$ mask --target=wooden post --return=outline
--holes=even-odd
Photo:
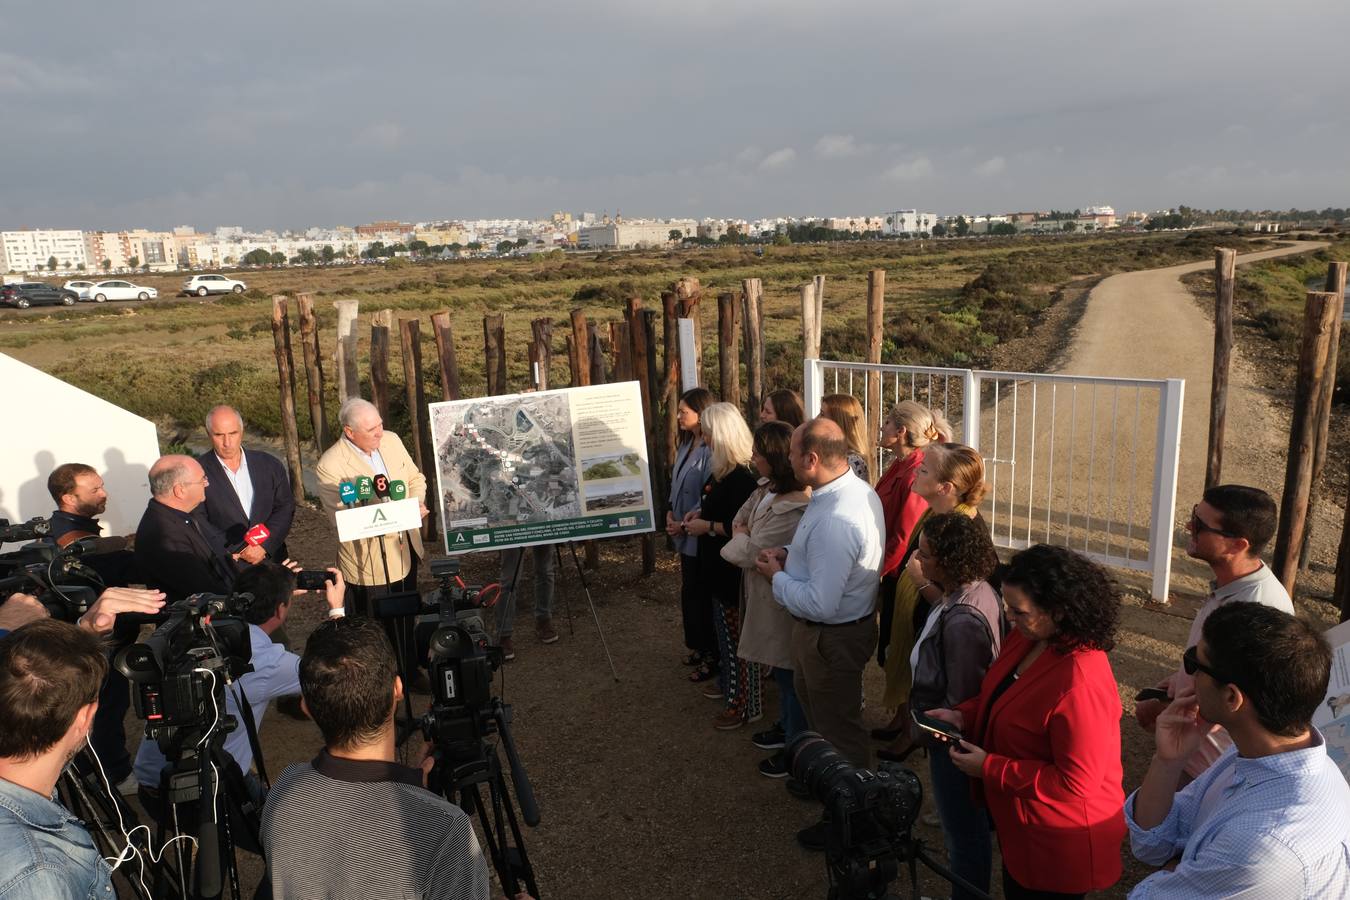
[[[337,339],[335,353],[335,366],[337,374],[339,405],[348,399],[361,396],[358,365],[358,339],[357,330],[359,303],[355,300],[338,300],[333,303],[337,313]]]
[[[409,419],[410,439],[414,449],[414,459],[419,471],[429,475],[429,484],[435,484],[435,472],[427,473],[427,467],[430,463],[434,469],[435,455],[431,442],[424,383],[422,375],[422,362],[420,342],[420,324],[417,318],[400,319],[400,336]],[[427,503],[429,514],[423,522],[421,530],[423,540],[433,540],[436,535],[437,502]],[[434,496],[434,486],[428,497]]]
[[[590,384],[604,384],[608,382],[608,374],[605,363],[605,353],[597,324],[593,322],[588,322],[586,327],[590,361]]]
[[[644,411],[651,487],[655,494],[653,506],[659,517],[658,522],[664,521],[664,514],[660,512],[663,503],[655,498],[668,496],[669,487],[666,478],[668,465],[656,413],[660,370],[655,349],[657,313],[653,310],[641,310],[632,325],[641,333],[640,350],[646,366],[641,379],[649,387],[644,399]],[[656,532],[648,532],[641,535],[642,572],[645,577],[656,572]]]
[[[589,383],[597,385],[607,384],[607,374],[605,364],[605,356],[596,322],[586,322],[586,339],[590,360]],[[599,569],[599,547],[597,541],[589,541],[585,543],[585,567],[592,570]]]
[[[390,332],[392,325],[392,311],[387,309],[376,313],[372,321],[370,358],[372,399],[382,419],[387,421],[389,417],[389,399],[388,366]]]
[[[719,383],[721,399],[738,407],[741,402],[739,373],[738,334],[738,313],[735,293],[726,292],[718,295],[719,369]]]
[[[289,345],[289,329],[286,297],[282,295],[273,295],[272,327],[276,359],[278,368],[280,408],[284,443],[293,495],[297,503],[303,503],[305,496],[293,387],[293,370],[292,357]]]
[[[679,379],[679,343],[678,332],[679,302],[675,291],[662,292],[663,319],[664,371],[661,386],[665,428],[664,445],[667,460],[673,461],[678,443],[678,405],[681,394]]]
[[[813,283],[808,282],[800,286],[800,298],[801,306],[803,350],[805,358],[818,359],[820,354],[820,332],[816,317],[815,287]]]
[[[742,315],[744,342],[744,361],[746,369],[747,395],[746,401],[747,421],[753,425],[758,423],[759,415],[766,393],[764,385],[764,355],[762,305],[762,281],[757,278],[743,280],[742,297]]]
[[[1350,491],[1348,489],[1345,504],[1345,515],[1336,564],[1333,600],[1340,612],[1340,622],[1350,620]]]
[[[1332,329],[1326,367],[1329,374],[1323,381],[1317,404],[1318,415],[1317,438],[1314,456],[1308,517],[1301,549],[1299,565],[1300,570],[1306,570],[1308,565],[1315,510],[1321,497],[1321,483],[1326,461],[1332,402],[1338,366],[1339,341],[1341,334],[1344,311],[1344,299],[1347,276],[1347,262],[1330,262],[1328,269],[1325,290],[1333,295]]]
[[[609,323],[610,333],[613,381],[620,382],[634,380],[631,355],[631,345],[628,330],[628,323],[621,321],[613,321]]]
[[[550,382],[549,372],[552,359],[552,341],[553,321],[548,318],[537,318],[531,321],[531,328],[535,349],[531,356],[531,380],[537,390],[548,390]]]
[[[867,363],[880,363],[883,335],[885,278],[886,272],[883,268],[869,271],[867,299]],[[881,372],[869,371],[866,380],[866,425],[869,441],[873,447],[879,438],[882,416]],[[870,454],[867,463],[869,474],[875,479],[877,462],[875,454]]]
[[[297,300],[301,323],[300,327],[302,348],[308,391],[308,402],[315,445],[318,452],[322,453],[330,443],[329,431],[323,404],[323,373],[312,293],[298,293]]]
[[[483,320],[484,336],[486,392],[488,396],[506,394],[507,375],[504,342],[505,344],[504,314],[497,313],[485,315]]]
[[[694,348],[694,368],[698,375],[698,385],[705,385],[702,369],[702,332],[700,306],[702,290],[697,278],[682,278],[675,284],[675,292],[679,300],[679,317],[693,320]]]
[[[825,275],[819,274],[813,277],[813,282],[815,305],[815,320],[817,332],[817,342],[819,342],[819,337],[823,324],[823,303],[825,280]]]
[[[1208,446],[1204,485],[1206,489],[1220,483],[1226,420],[1226,405],[1229,373],[1233,340],[1233,305],[1236,251],[1231,249],[1215,248],[1215,277],[1216,297]]]
[[[458,400],[461,396],[458,370],[450,315],[447,310],[434,314],[431,318],[437,347],[441,379],[443,400]]]
[[[651,423],[652,387],[648,379],[648,352],[647,339],[643,324],[642,300],[638,297],[629,297],[626,303],[624,314],[629,344],[629,357],[632,378],[639,382],[642,405],[647,424]]]
[[[1272,569],[1292,598],[1298,569],[1298,557],[1307,518],[1317,427],[1317,406],[1323,378],[1332,377],[1326,367],[1333,324],[1331,318],[1335,306],[1332,293],[1308,292],[1286,466],[1286,472]]]
[[[585,386],[591,384],[590,344],[587,319],[582,309],[573,309],[570,314],[571,331],[569,345],[575,358],[570,360],[572,381],[573,386]]]

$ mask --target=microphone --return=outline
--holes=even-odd
[[[406,499],[407,495],[407,487],[404,481],[400,480],[393,480],[388,483],[388,495],[391,499],[396,501]]]
[[[373,490],[376,497],[383,500],[390,498],[390,481],[386,474],[377,474],[373,480]]]
[[[355,484],[349,481],[344,481],[339,484],[339,494],[341,503],[345,506],[351,506],[356,502],[357,496],[357,490]]]
[[[368,476],[359,476],[356,481],[356,491],[357,499],[362,502],[367,502],[372,498],[373,492],[373,487],[372,478]]]
[[[227,548],[227,552],[231,555],[235,555],[243,551],[248,546],[261,546],[270,536],[270,531],[264,524],[260,523],[251,527],[246,531],[241,539]]]

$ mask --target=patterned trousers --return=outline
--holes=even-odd
[[[737,712],[747,721],[755,721],[761,717],[763,693],[761,672],[759,664],[745,660],[737,655],[741,624],[741,614],[739,608],[720,605],[720,612],[715,621],[722,664],[719,675],[719,685],[722,689],[727,709]]]

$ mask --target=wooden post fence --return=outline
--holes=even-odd
[[[609,322],[613,379],[614,383],[633,380],[633,372],[630,341],[627,322],[620,321]]]
[[[1215,281],[1216,295],[1208,446],[1204,484],[1206,489],[1220,483],[1226,422],[1226,410],[1228,383],[1233,339],[1233,310],[1236,250],[1215,248]]]
[[[744,343],[743,353],[746,372],[747,395],[746,402],[747,421],[753,426],[757,424],[766,393],[764,382],[764,351],[762,305],[762,282],[759,278],[745,279],[742,284],[742,315]]]
[[[885,277],[886,273],[883,268],[869,271],[867,297],[867,363],[880,363],[883,334]],[[881,379],[879,372],[869,371],[866,380],[866,425],[869,442],[874,447],[879,435],[882,416],[882,402]],[[867,463],[869,472],[875,479],[877,460],[875,454],[870,454]]]
[[[593,322],[587,322],[583,316],[573,315],[574,328],[579,317],[585,329],[590,365],[588,379],[590,384],[600,385],[607,383],[607,374],[604,360],[605,356],[597,324]],[[584,546],[585,558],[585,567],[592,570],[599,569],[599,547],[597,541],[587,541]],[[579,349],[578,354],[578,367],[580,368],[583,357]]]
[[[357,300],[338,300],[333,303],[337,313],[337,338],[335,350],[335,365],[337,381],[339,406],[349,399],[361,396],[358,363],[358,338],[357,331],[359,304]]]
[[[532,339],[530,349],[530,380],[536,390],[547,390],[550,384],[549,373],[552,356],[552,339],[553,321],[548,318],[538,318],[531,321]]]
[[[485,362],[486,396],[500,395],[507,393],[507,371],[505,353],[505,335],[504,314],[485,314],[483,321]]]
[[[690,319],[693,323],[694,351],[693,367],[697,376],[697,381],[700,386],[706,385],[702,370],[702,331],[700,305],[702,290],[697,278],[682,278],[675,284],[675,292],[679,301],[679,318]]]
[[[1307,297],[1303,335],[1299,359],[1294,404],[1274,558],[1273,570],[1292,598],[1297,575],[1298,560],[1308,513],[1314,452],[1317,440],[1317,405],[1323,378],[1333,377],[1326,368],[1332,329],[1333,295],[1323,292],[1308,292]]]
[[[803,353],[805,358],[812,359],[819,359],[821,335],[817,318],[817,308],[815,298],[815,287],[813,281],[800,285],[800,296],[801,308]]]
[[[719,385],[721,399],[739,408],[741,404],[739,369],[738,303],[735,294],[728,292],[718,295]]]
[[[1326,367],[1329,375],[1323,379],[1322,388],[1317,401],[1317,443],[1315,448],[1311,482],[1312,486],[1307,524],[1301,549],[1299,564],[1300,570],[1306,570],[1308,565],[1315,511],[1322,495],[1321,484],[1326,461],[1332,404],[1338,366],[1339,341],[1341,336],[1347,275],[1347,262],[1330,262],[1328,268],[1325,291],[1333,295],[1332,329]]]
[[[629,361],[632,377],[638,381],[646,431],[649,467],[655,464],[652,438],[654,434],[653,395],[651,380],[655,373],[655,367],[649,352],[647,320],[639,297],[629,297],[625,309],[625,326],[629,340]],[[655,541],[653,532],[642,533],[640,539],[643,575],[652,575],[655,570]]]
[[[442,388],[442,399],[448,401],[460,399],[461,393],[452,326],[449,311],[443,311],[432,315],[431,320],[436,340]]]
[[[814,320],[816,324],[817,334],[817,343],[819,343],[820,337],[820,332],[823,326],[823,304],[825,280],[825,275],[817,274],[813,279],[813,286],[815,305],[815,316]]]
[[[664,419],[664,450],[666,460],[673,461],[678,443],[678,405],[681,394],[679,378],[679,341],[678,334],[679,300],[674,290],[661,293],[663,314],[664,370],[660,387]],[[664,511],[667,497],[658,497],[662,511],[659,519],[664,522]]]
[[[306,373],[308,403],[314,441],[318,452],[322,453],[330,443],[329,430],[323,403],[324,382],[313,298],[311,293],[298,293],[297,298],[300,320],[302,352]]]
[[[392,326],[392,311],[387,309],[376,313],[372,321],[370,359],[372,400],[383,420],[389,421],[389,394],[388,371],[390,331]]]
[[[409,419],[410,440],[414,449],[414,459],[419,471],[426,473],[429,465],[434,468],[435,452],[431,442],[424,383],[422,375],[422,362],[420,342],[420,324],[417,318],[400,319],[400,337]],[[422,526],[422,536],[424,540],[435,540],[438,503],[431,501],[428,505],[429,513]],[[429,499],[435,496],[434,487],[428,493]],[[435,485],[434,477],[429,483]]]
[[[289,328],[286,296],[274,294],[271,325],[274,338],[275,355],[278,369],[279,399],[284,443],[293,496],[298,503],[303,503],[305,497],[293,386],[293,363],[289,340]]]
[[[570,326],[569,343],[574,357],[569,359],[573,386],[586,386],[591,384],[591,368],[589,331],[586,317],[582,309],[573,309],[570,314]]]

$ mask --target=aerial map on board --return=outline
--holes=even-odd
[[[644,428],[637,385],[630,383],[491,397],[431,404],[430,417],[448,552],[492,549],[649,531],[653,527]]]

